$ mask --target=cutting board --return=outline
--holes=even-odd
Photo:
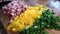
[[[5,29],[6,29],[7,33],[8,34],[19,34],[19,32],[13,32],[7,31],[6,27],[8,27],[6,26],[10,23],[9,20],[10,22],[10,17],[8,15],[4,15],[2,12],[1,14],[2,10],[0,10],[0,19],[3,24]],[[56,30],[52,30],[54,29],[50,30],[45,30],[49,32],[49,34],[60,34],[60,31]],[[60,13],[56,12],[58,11],[54,9],[54,12],[58,14],[55,15],[59,16],[60,14]],[[41,4],[43,4],[43,1],[38,2]],[[44,2],[45,4],[45,1]]]
[[[19,32],[13,32],[7,31],[6,27],[7,27],[10,22],[8,21],[10,21],[10,17],[6,15],[5,16],[2,12],[1,14],[1,9],[0,11],[0,19],[3,24],[5,29],[6,29],[7,33],[8,34],[19,34]],[[52,30],[54,29],[50,30],[45,30],[49,32],[49,34],[60,34],[60,31],[56,30]],[[58,14],[56,15],[60,15],[60,13]]]
[[[6,15],[5,16],[2,12],[1,14],[2,11],[0,9],[0,19],[3,25],[7,32],[7,34],[18,34],[18,32],[13,32],[7,31],[6,27],[8,27],[6,26],[10,23],[9,20],[10,22],[10,17]]]

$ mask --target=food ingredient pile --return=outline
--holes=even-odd
[[[12,16],[10,17],[13,18],[18,15],[19,15],[24,12],[27,8],[27,5],[20,1],[14,1],[12,2],[7,5],[6,5],[3,7],[2,8],[4,14]]]
[[[19,30],[20,34],[49,34],[46,32],[45,29],[57,29],[57,30],[60,30],[60,25],[58,24],[60,22],[60,17],[54,15],[55,13],[51,10],[46,7],[41,5],[36,5],[36,6],[27,6],[27,5],[24,5],[24,3],[21,4],[21,2],[19,1],[16,2],[16,1],[13,1],[7,5],[8,5],[10,4],[10,5],[13,5],[13,6],[11,6],[11,7],[7,8],[7,6],[5,6],[2,8],[3,10],[7,10],[2,12],[4,12],[4,14],[8,14],[9,15],[9,14],[12,15],[14,17],[8,26],[7,26],[7,29],[8,31],[12,31],[12,32],[18,32]],[[15,8],[14,6],[17,6],[16,9]],[[19,10],[19,11],[16,11],[16,10]],[[18,7],[19,9],[17,9]],[[15,4],[16,3],[16,5]],[[23,6],[21,7],[21,6]],[[14,13],[14,12],[16,12]],[[14,3],[14,4],[13,3]],[[17,4],[18,4],[18,5]],[[13,8],[14,7],[14,8]],[[19,12],[20,12],[20,13]],[[13,13],[13,14],[12,14]],[[18,15],[17,15],[18,14]]]

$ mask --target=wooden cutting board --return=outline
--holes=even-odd
[[[6,28],[9,23],[10,19],[10,17],[1,13],[1,9],[0,11],[0,19],[3,24],[5,29],[6,29],[7,33],[8,34],[19,34],[19,32],[13,32],[7,31],[7,29]],[[51,29],[53,30],[45,30],[48,31],[49,34],[60,34],[60,31],[55,30]],[[59,12],[59,14],[60,14],[60,13]]]
[[[7,29],[6,28],[9,23],[10,19],[10,17],[1,13],[1,9],[0,12],[0,19],[2,23],[3,24],[5,29],[6,29],[7,33],[8,34],[20,34],[17,32],[13,32],[7,31]]]
[[[19,34],[19,32],[15,32],[15,33],[14,32],[7,31],[7,29],[6,28],[8,24],[10,23],[9,21],[10,21],[10,17],[1,13],[1,10],[0,10],[0,19],[3,24],[5,29],[6,29],[7,32],[7,34]],[[54,30],[53,29],[52,30],[47,30],[49,32],[49,34],[60,34],[60,31]],[[60,15],[60,13],[57,12],[57,10],[54,9],[54,12],[57,13],[57,16],[59,16]],[[39,1],[40,4],[46,3],[46,1],[44,0],[43,1]],[[44,2],[43,2],[44,1]],[[48,1],[47,1],[48,2]],[[48,6],[48,5],[47,5]]]

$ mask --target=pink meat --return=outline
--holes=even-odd
[[[3,8],[2,6],[3,13],[7,15],[11,15],[12,17],[13,18],[18,15],[19,15],[24,12],[27,8],[28,6],[22,2],[20,1],[12,1],[12,2],[7,5],[6,4]]]

